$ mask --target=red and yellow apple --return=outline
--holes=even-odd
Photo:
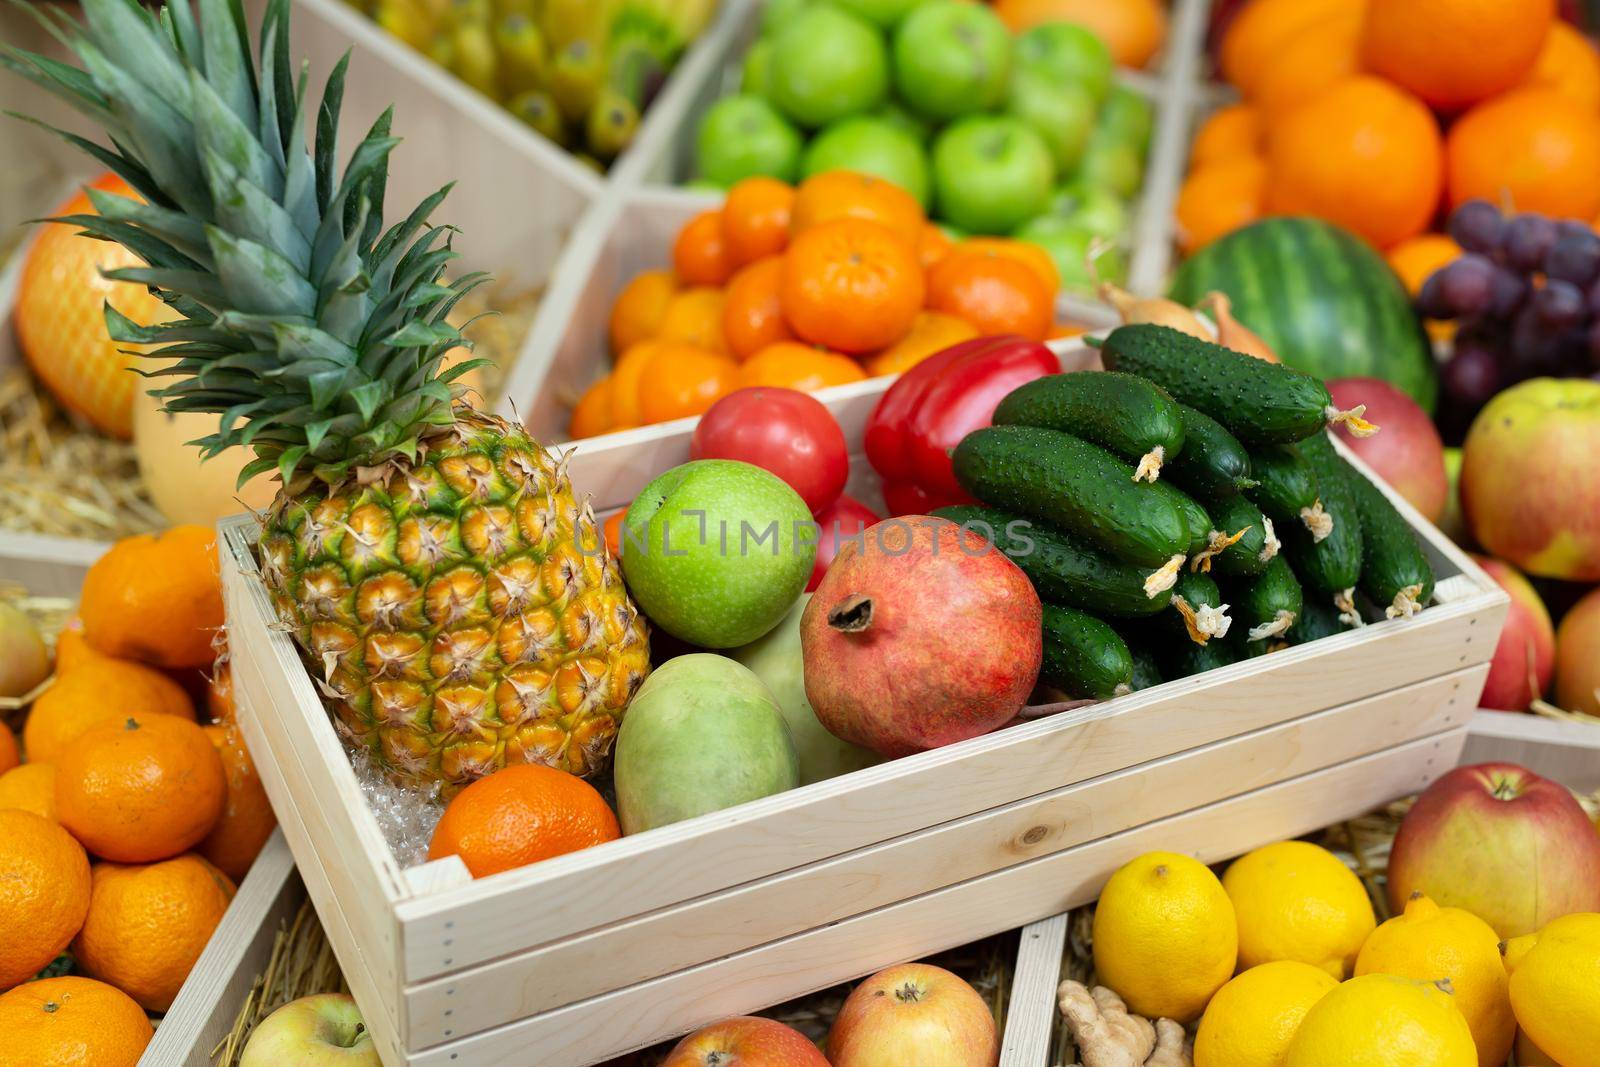
[[[1335,406],[1344,410],[1365,404],[1365,418],[1379,426],[1381,432],[1365,438],[1357,438],[1341,427],[1336,431],[1347,445],[1385,481],[1432,522],[1437,523],[1445,512],[1449,489],[1441,438],[1430,417],[1411,397],[1383,379],[1354,377],[1329,381],[1327,385]]]
[[[1568,611],[1556,633],[1555,695],[1557,702],[1566,709],[1600,716],[1600,588],[1587,594]]]
[[[1423,892],[1442,907],[1461,907],[1481,917],[1504,939],[1536,931],[1553,919],[1572,912],[1600,911],[1600,839],[1578,802],[1567,789],[1516,764],[1496,763],[1455,768],[1425,790],[1403,820],[1393,845],[1388,870],[1388,895],[1392,911],[1398,914],[1413,892]]]
[[[829,1067],[828,1062],[816,1045],[797,1030],[770,1019],[746,1016],[725,1019],[686,1036],[671,1051],[660,1067]]]
[[[303,1067],[383,1067],[355,1000],[347,994],[326,993],[301,997],[282,1006],[254,1027],[240,1060],[240,1067],[282,1067],[291,1063]]]
[[[1484,557],[1474,557],[1494,581],[1510,595],[1511,603],[1479,702],[1482,708],[1521,712],[1548,690],[1555,669],[1556,637],[1549,613],[1535,589],[1516,569],[1503,561]]]
[[[1539,378],[1520,383],[1494,397],[1475,418],[1464,445],[1461,487],[1463,511],[1476,541],[1490,554],[1507,560],[1529,575],[1577,581],[1600,581],[1600,468],[1595,458],[1600,452],[1600,381]]]
[[[987,1003],[967,982],[951,972],[929,964],[912,963],[891,967],[863,981],[849,996],[837,1016],[827,1042],[828,1060],[833,1067],[994,1067],[999,1053],[995,1021]]]

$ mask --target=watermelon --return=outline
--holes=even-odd
[[[1192,307],[1210,291],[1221,290],[1231,298],[1234,317],[1261,336],[1285,364],[1323,378],[1376,377],[1392,383],[1432,413],[1437,393],[1436,368],[1428,341],[1403,284],[1380,255],[1354,234],[1315,218],[1288,217],[1268,219],[1246,226],[1208,245],[1180,266],[1173,279],[1170,296]]]

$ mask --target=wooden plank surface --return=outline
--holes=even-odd
[[[783,999],[870,973],[882,967],[949,948],[1092,901],[1111,872],[1137,855],[1158,848],[1188,853],[1210,863],[1362,813],[1379,804],[1420,790],[1455,762],[1466,731],[1463,727],[1105,838],[844,921],[412,1055],[407,1067],[576,1067],[652,1043],[730,1015],[753,1012]]]
[[[1006,1020],[998,1067],[1043,1067],[1050,1062],[1048,1058],[1068,931],[1069,916],[1064,913],[1028,925],[1020,932],[1018,955],[1007,1000]]]
[[[410,1049],[423,1048],[840,920],[1206,804],[1441,731],[1465,726],[1487,667],[1477,666],[1409,687],[1095,778],[1068,787],[624,922],[407,989],[401,1015],[409,1019]],[[458,945],[463,935],[459,925],[447,933]],[[401,935],[409,945],[415,935],[408,926]]]
[[[1474,715],[1462,757],[1462,763],[1507,762],[1521,764],[1578,792],[1589,793],[1600,791],[1600,724],[1561,721],[1528,714],[1483,710]]]

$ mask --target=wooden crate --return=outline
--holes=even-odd
[[[388,1062],[421,1065],[522,1063],[532,1048],[549,1067],[590,1062],[649,1043],[742,1005],[749,1009],[1061,911],[1078,890],[1125,859],[1126,843],[1165,821],[1191,828],[1173,838],[1220,857],[1417,789],[1455,763],[1506,607],[1505,596],[1465,557],[1400,501],[1439,574],[1439,602],[1413,619],[1390,621],[474,882],[455,858],[402,871],[388,848],[291,639],[276,625],[252,555],[253,525],[243,518],[222,523],[222,553],[240,721],[310,892]],[[627,503],[654,474],[686,459],[691,419],[576,450],[569,470],[602,514]],[[827,402],[856,446],[882,381],[837,388]],[[1071,345],[1061,353],[1064,366],[1083,362],[1089,350]],[[856,461],[856,490],[868,496],[873,480]]]
[[[1536,715],[1480,709],[1472,718],[1462,757],[1462,763],[1507,762],[1520,764],[1579,793],[1600,793],[1600,726],[1591,723],[1562,721]]]

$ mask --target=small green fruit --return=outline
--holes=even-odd
[[[762,97],[740,94],[724,98],[713,104],[703,117],[697,137],[697,166],[699,175],[724,188],[747,177],[765,175],[792,182],[798,173],[802,144],[801,135]]]
[[[881,177],[904,188],[926,207],[930,196],[928,165],[922,146],[917,139],[891,120],[872,116],[856,116],[831,124],[814,138],[803,154],[801,168],[802,178],[826,171],[843,169]]]

